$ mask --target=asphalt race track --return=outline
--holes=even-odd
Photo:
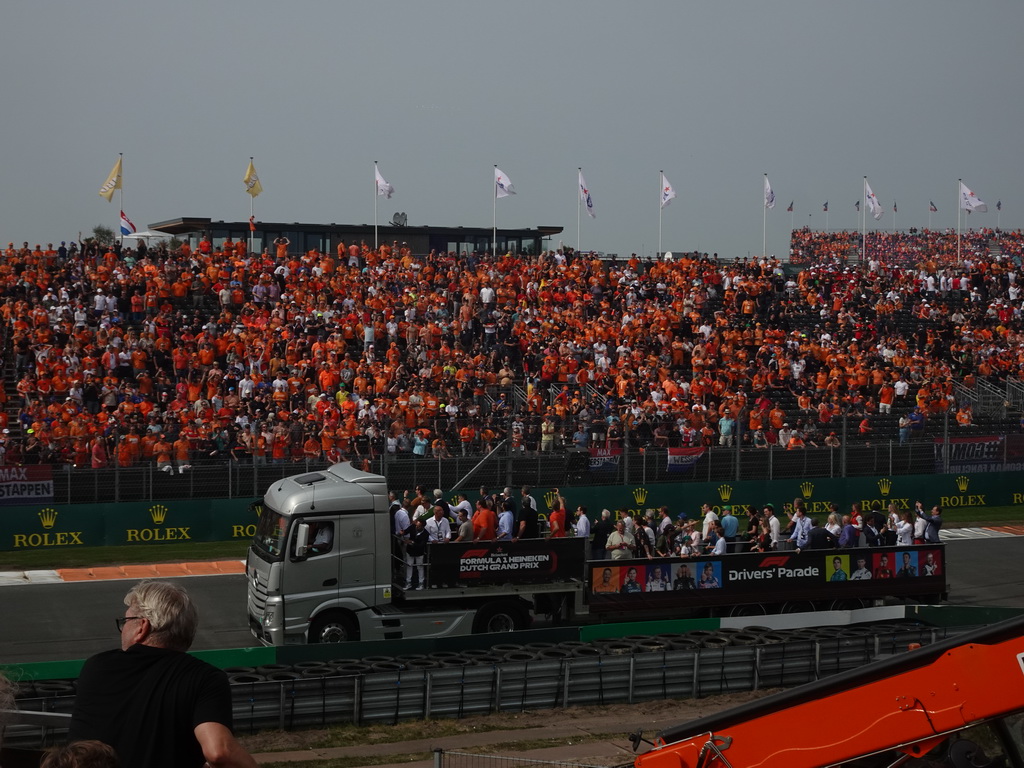
[[[18,585],[0,588],[0,601],[5,619],[0,625],[0,664],[80,659],[117,646],[119,638],[113,621],[124,613],[123,598],[132,581],[115,581]],[[1024,608],[1024,575],[1018,565],[1024,558],[1024,535],[1003,538],[955,540],[947,543],[948,582],[950,586],[950,602],[962,605],[999,605]],[[200,628],[193,648],[197,650],[250,647],[255,643],[248,630],[245,608],[245,581],[242,575],[198,577],[181,580],[197,602],[200,615]]]

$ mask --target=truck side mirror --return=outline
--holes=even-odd
[[[308,523],[301,523],[297,526],[295,539],[294,554],[294,558],[303,558],[307,556],[309,549],[309,532],[310,528]]]

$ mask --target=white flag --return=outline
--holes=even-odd
[[[591,195],[581,170],[579,172],[579,188],[580,198],[586,208],[588,215],[592,218],[596,218],[596,214],[594,208]]]
[[[662,182],[661,189],[661,207],[663,208],[667,206],[672,199],[676,197],[676,192],[663,173],[660,178]]]
[[[378,196],[384,196],[386,199],[390,199],[394,193],[394,187],[384,179],[375,165],[375,173],[376,191]]]
[[[495,166],[495,194],[496,198],[503,198],[516,193],[508,176]]]
[[[959,184],[961,201],[960,204],[961,209],[967,210],[969,212],[988,212],[987,204],[982,201],[961,181]]]
[[[768,209],[773,209],[775,204],[775,195],[766,174],[764,177],[764,206]]]
[[[875,194],[872,190],[869,183],[865,179],[865,194],[866,204],[872,216],[875,220],[879,220],[883,217],[884,211]]]

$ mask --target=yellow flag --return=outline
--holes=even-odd
[[[122,158],[119,158],[105,183],[102,186],[98,194],[103,197],[109,202],[111,201],[115,190],[122,188]]]
[[[254,167],[253,161],[251,159],[243,181],[246,187],[246,191],[250,196],[255,197],[259,195],[263,190],[262,186],[260,182]]]

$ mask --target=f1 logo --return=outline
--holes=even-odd
[[[759,564],[758,568],[766,568],[785,565],[788,562],[789,556],[781,555],[783,556],[773,556],[764,558]]]

